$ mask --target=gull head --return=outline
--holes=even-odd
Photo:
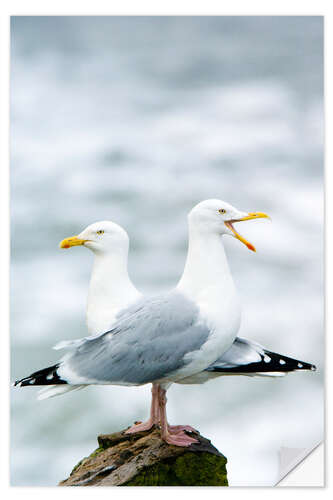
[[[129,245],[129,238],[126,231],[122,227],[115,223],[110,221],[102,221],[91,224],[80,233],[80,234],[66,238],[60,242],[59,246],[66,249],[75,246],[83,245],[93,251],[94,253],[103,254],[123,252],[127,252]]]
[[[189,212],[189,222],[191,227],[204,234],[213,233],[221,235],[230,235],[237,239],[247,246],[247,248],[255,252],[256,250],[254,246],[238,233],[234,227],[234,223],[261,218],[269,218],[269,216],[261,212],[244,212],[239,210],[228,203],[217,199],[211,199],[200,202]]]

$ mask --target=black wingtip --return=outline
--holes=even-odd
[[[247,374],[264,373],[268,372],[273,373],[287,373],[295,371],[316,371],[316,366],[312,364],[302,361],[264,349],[264,355],[260,354],[261,357],[261,361],[230,367],[217,366],[209,367],[206,371],[211,371],[232,374],[230,373],[240,374],[238,373]]]
[[[317,369],[317,367],[315,365],[305,362],[297,360],[294,360],[297,362],[297,366],[295,367],[295,371],[307,370],[308,371],[316,371]]]
[[[16,387],[20,387],[28,385],[30,385],[30,383],[31,377],[25,377],[25,378],[18,380],[15,381],[12,385],[12,386]]]
[[[35,382],[35,378],[31,376],[18,380],[13,383],[15,384],[11,384],[15,387],[21,387],[31,385],[36,385]]]
[[[57,364],[52,366],[38,371],[33,373],[29,376],[16,381],[15,381],[13,385],[18,387],[39,385],[47,385],[66,384],[67,382],[59,377],[57,370],[60,365]]]

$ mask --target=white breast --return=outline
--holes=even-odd
[[[118,313],[132,304],[137,300],[143,296],[135,290],[128,288],[124,294],[121,293],[116,297],[109,295],[102,296],[92,297],[88,301],[86,313],[86,321],[89,334],[94,335],[106,332],[112,327],[112,325],[115,320]]]
[[[88,331],[90,335],[94,335],[105,332],[109,330],[116,316],[119,311],[119,307],[111,307],[104,309],[98,306],[90,305],[87,309],[86,320]]]
[[[213,286],[203,290],[196,298],[196,303],[200,310],[199,321],[209,329],[210,333],[207,340],[199,350],[187,353],[185,359],[188,363],[182,368],[168,378],[169,381],[175,381],[199,373],[213,363],[229,349],[233,343],[238,333],[241,320],[241,311],[240,304],[234,285],[229,289],[227,294],[221,295],[226,290],[218,286]]]
[[[118,313],[139,299],[141,295],[132,283],[128,275],[127,268],[127,252],[119,252],[121,253],[96,255],[94,261],[90,282],[89,289],[86,313],[86,321],[89,334],[94,335],[100,334],[109,331]]]

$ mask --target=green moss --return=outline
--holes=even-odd
[[[96,456],[105,450],[105,448],[101,447],[101,446],[95,450],[87,457],[85,457],[78,462],[74,467],[71,472],[70,475],[73,475],[76,470],[86,461]]]
[[[82,459],[73,467],[73,468],[70,474],[71,477],[74,473],[80,466],[83,462],[83,461],[87,459],[87,457],[86,457]]]
[[[78,462],[74,467],[69,475],[73,475],[76,470],[86,461],[92,458],[93,458],[108,448],[123,440],[126,440],[126,437],[123,437],[121,433],[117,433],[115,434],[110,436],[110,439],[106,436],[98,436],[98,441],[99,447],[95,450],[87,457],[85,457]]]
[[[144,469],[137,475],[123,486],[228,486],[226,467],[227,458],[207,453],[194,453],[188,452],[174,460],[174,459],[161,462],[151,467]]]
[[[89,459],[94,457],[96,456],[105,450],[105,448],[101,447],[98,448],[93,452],[90,454],[88,458],[89,458]]]

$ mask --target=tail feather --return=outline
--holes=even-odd
[[[37,386],[44,385],[50,385],[67,384],[67,382],[59,377],[57,370],[61,364],[57,364],[52,366],[35,372],[29,376],[16,381],[15,380],[14,386],[28,386],[39,385]]]
[[[53,386],[49,386],[45,387],[38,392],[37,400],[42,400],[54,397],[65,393],[82,389],[86,387],[85,385],[59,385],[55,385]]]

